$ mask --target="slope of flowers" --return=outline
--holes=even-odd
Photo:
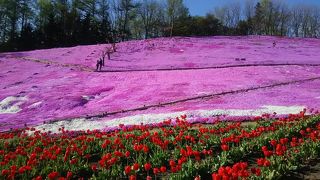
[[[156,179],[160,178],[181,179],[223,179],[227,178],[234,179],[251,177],[265,179],[280,177],[287,172],[298,168],[306,159],[319,157],[320,143],[319,131],[320,127],[320,117],[317,115],[306,117],[304,111],[299,114],[279,119],[270,119],[270,114],[255,118],[253,122],[232,123],[226,122],[217,122],[213,124],[191,124],[186,121],[186,116],[179,117],[174,120],[168,120],[155,125],[124,126],[120,124],[117,130],[109,132],[92,131],[74,132],[67,131],[62,127],[59,134],[45,133],[28,128],[0,134],[0,174],[6,179],[86,179],[90,178],[97,179]],[[246,162],[248,158],[255,161]]]
[[[111,60],[107,60],[103,71],[128,70],[128,72],[94,72],[96,60],[101,56],[101,51],[109,44],[39,50],[24,52],[0,53],[0,131],[5,131],[11,128],[22,128],[26,122],[28,126],[37,126],[47,122],[74,119],[106,113],[119,112],[102,119],[96,121],[107,121],[127,117],[143,114],[164,114],[198,110],[202,111],[221,110],[221,114],[231,115],[235,113],[246,116],[251,114],[241,112],[261,110],[270,113],[266,107],[278,107],[273,110],[280,114],[283,108],[299,107],[300,110],[288,113],[297,113],[304,108],[320,108],[320,68],[319,63],[320,39],[305,39],[253,36],[238,37],[162,38],[138,41],[121,42],[117,44],[118,51],[111,56]],[[233,94],[229,92],[269,86],[294,81],[301,81],[296,83]],[[120,113],[125,110],[147,107],[151,105],[158,107],[126,113]],[[210,98],[191,99],[212,94],[227,93],[227,94]],[[167,103],[181,101],[173,105],[160,106],[159,104]],[[85,67],[93,70],[88,72],[79,67]],[[273,41],[277,41],[277,47],[272,46]],[[319,78],[313,81],[306,81],[311,78]],[[158,118],[158,120],[166,119],[167,117]]]
[[[308,39],[265,36],[235,36],[231,37],[217,36],[215,37],[205,37],[201,38],[187,37],[161,38],[122,42],[116,44],[117,52],[111,55],[111,59],[107,64],[106,70],[124,70],[131,69],[135,70],[144,69],[185,68],[193,68],[232,65],[249,64],[318,64],[320,39],[312,38]],[[2,54],[7,57],[28,57],[32,59],[48,60],[54,62],[85,66],[94,69],[96,61],[101,55],[101,51],[112,46],[109,44],[96,44],[98,45],[78,46],[67,48],[59,48]],[[234,58],[245,58],[245,61],[237,60]],[[273,47],[273,42],[276,42],[276,47]]]

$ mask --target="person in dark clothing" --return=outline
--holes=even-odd
[[[116,52],[116,43],[112,43],[112,48],[113,52]]]
[[[101,71],[103,63],[102,57],[101,59],[100,57],[99,64],[100,68],[98,69]]]
[[[110,55],[111,53],[109,49],[108,50],[107,52],[108,60],[110,60]]]
[[[101,66],[104,66],[105,64],[105,55],[103,55],[101,59],[102,63],[101,61]]]
[[[97,60],[96,67],[96,71],[98,71],[100,66],[100,60]],[[101,69],[101,68],[100,67],[100,69]]]

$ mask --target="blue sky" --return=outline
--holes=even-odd
[[[204,15],[208,12],[213,10],[216,7],[235,1],[245,2],[245,0],[184,0],[185,3],[188,8],[189,8],[191,15]],[[320,0],[286,0],[284,1],[291,5],[294,4],[304,4],[319,5],[320,7]]]

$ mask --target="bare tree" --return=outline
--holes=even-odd
[[[217,17],[221,22],[224,26],[228,26],[227,12],[228,10],[226,6],[222,6],[224,7],[217,7],[215,8],[213,13],[215,17]]]
[[[144,29],[144,37],[147,39],[149,36],[149,34],[157,20],[156,13],[157,13],[157,9],[160,8],[160,7],[157,1],[155,0],[143,0],[139,8],[139,15],[142,21]]]
[[[131,19],[129,24],[132,38],[135,39],[139,39],[143,38],[144,34],[145,25],[142,18],[141,19],[140,9],[142,4],[138,4],[138,8],[134,10],[134,13],[137,15],[132,19]]]
[[[320,25],[320,8],[318,7],[312,7],[311,10],[310,22],[309,27],[310,25],[309,30],[309,37],[320,37],[318,36]]]
[[[112,10],[111,9],[112,12],[110,16],[111,20],[110,20],[115,31],[117,31],[117,34],[114,34],[114,39],[122,38],[120,39],[123,41],[129,38],[130,34],[130,30],[129,28],[131,20],[135,19],[134,18],[133,10],[137,7],[136,6],[133,0],[112,0],[111,4]]]
[[[167,0],[167,9],[168,21],[171,29],[170,30],[170,37],[172,37],[174,27],[175,23],[175,22],[179,17],[184,15],[187,11],[187,9],[184,5],[183,0]]]
[[[232,27],[236,27],[239,23],[241,18],[241,6],[239,2],[238,1],[233,3],[230,6],[232,23]]]
[[[220,20],[221,20],[222,24],[225,26],[233,28],[237,26],[241,18],[241,7],[239,2],[233,2],[231,3],[226,5],[219,8],[215,8],[214,13],[215,16]]]
[[[256,0],[246,0],[244,6],[243,13],[244,17],[248,20],[254,17],[255,13],[255,8]]]
[[[302,18],[303,20],[301,26],[302,33],[302,37],[308,37],[309,33],[310,22],[311,16],[311,7],[309,6],[304,5],[303,7],[302,5]]]

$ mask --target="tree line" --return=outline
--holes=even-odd
[[[247,0],[242,3],[238,1],[216,8],[210,12],[205,16],[191,16],[188,9],[182,0],[0,0],[0,51],[11,51],[70,46],[82,44],[110,43],[135,39],[144,39],[158,37],[183,36],[240,35],[270,35],[304,37],[320,37],[320,8],[315,6],[305,5],[288,6],[285,1],[277,0]]]

